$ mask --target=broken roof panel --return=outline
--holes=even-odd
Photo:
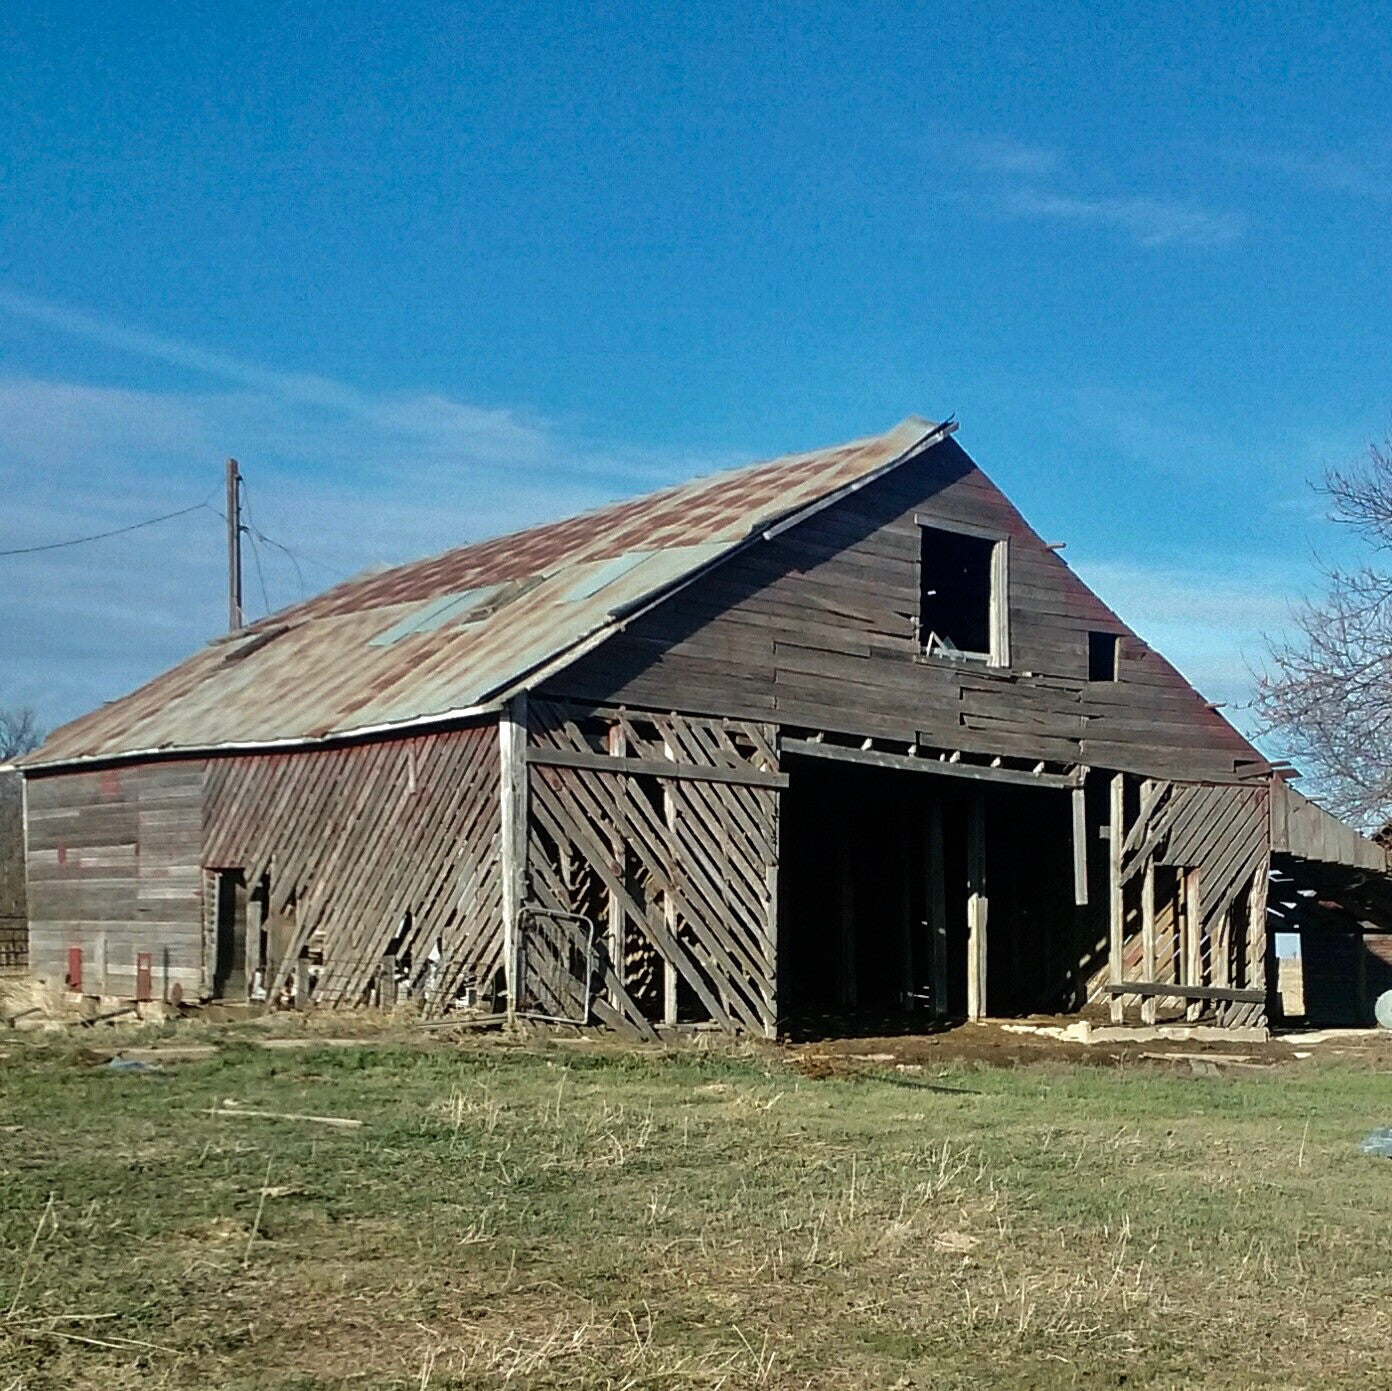
[[[30,767],[141,754],[316,740],[449,717],[500,697],[539,669],[600,638],[620,615],[634,612],[755,539],[865,484],[943,438],[953,429],[912,417],[884,435],[701,478],[660,492],[355,579],[212,644],[139,690],[55,731],[26,764]]]

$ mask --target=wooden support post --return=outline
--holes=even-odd
[[[988,1010],[987,951],[988,901],[986,887],[986,843],[985,802],[983,794],[978,792],[970,797],[968,812],[967,878],[968,900],[968,1017],[974,1020],[984,1018]]]
[[[139,1002],[149,1002],[153,997],[153,954],[149,952],[138,952],[136,959],[135,999]]]
[[[675,1026],[678,1021],[678,988],[679,970],[676,964],[664,954],[662,958],[663,1020],[665,1026]],[[663,779],[663,820],[670,840],[675,846],[677,835],[677,815],[671,783]],[[672,894],[663,892],[662,903],[664,926],[670,939],[675,941],[678,936],[678,914]],[[669,760],[675,757],[670,741],[664,740],[664,756]],[[674,873],[679,868],[674,864]]]
[[[1124,904],[1121,871],[1124,834],[1124,774],[1113,774],[1109,789],[1109,983],[1115,985],[1124,980]],[[1122,1022],[1124,1014],[1124,999],[1115,995],[1111,1001],[1111,1018],[1114,1023]]]
[[[1202,953],[1202,893],[1199,869],[1194,868],[1185,870],[1184,942],[1184,985],[1203,986]],[[1186,1018],[1190,1021],[1197,1020],[1202,1012],[1202,1001],[1190,1001],[1186,1008]]]
[[[301,954],[295,959],[294,967],[293,1006],[297,1009],[303,1009],[307,1007],[310,998],[309,961],[307,955]]]
[[[396,957],[392,954],[385,954],[380,964],[378,975],[378,1006],[384,1010],[392,1010],[397,1002]]]
[[[764,1023],[765,1037],[776,1040],[778,1033],[778,1015],[780,983],[779,976],[779,839],[782,810],[780,797],[775,796],[769,861],[766,870],[767,902],[766,930],[769,947],[769,992]]]
[[[105,931],[97,933],[94,950],[94,964],[89,983],[88,993],[99,996],[104,996],[110,994],[108,981],[107,937]]]
[[[1155,865],[1153,856],[1147,858],[1143,877],[1142,896],[1143,977],[1147,981],[1154,981],[1156,977],[1157,948],[1156,939]],[[1153,1025],[1157,1016],[1157,997],[1147,997],[1142,1000],[1141,1013],[1143,1023]]]
[[[625,916],[621,896],[611,892],[607,894],[606,946],[614,977],[610,990],[610,1003],[620,1009],[618,993],[627,983],[625,972]],[[627,864],[627,850],[622,829],[616,824],[611,830],[609,845],[613,873],[616,881],[628,887]],[[627,755],[626,729],[617,719],[609,728],[607,736],[607,749],[610,757],[621,758]],[[625,776],[620,778],[614,794],[614,803],[617,814],[622,816],[628,780]]]
[[[948,987],[948,926],[947,922],[943,823],[941,800],[935,795],[930,805],[928,818],[927,899],[929,946],[932,973],[931,998],[933,1016],[938,1019],[946,1018],[949,1010]]]
[[[499,721],[501,788],[501,835],[500,856],[502,877],[504,966],[507,995],[507,1012],[510,1020],[516,1017],[521,987],[522,953],[520,916],[525,894],[527,852],[528,790],[526,759],[527,731],[527,697],[525,691],[510,700]]]
[[[1267,989],[1276,983],[1267,979],[1266,963],[1268,959],[1268,935],[1267,912],[1269,859],[1263,862],[1254,873],[1249,896],[1247,938],[1243,945],[1243,976],[1240,985]]]
[[[1232,928],[1233,920],[1231,905],[1220,916],[1215,926],[1215,938],[1210,944],[1209,963],[1211,984],[1221,987],[1232,985],[1231,972]]]
[[[1072,833],[1074,896],[1075,905],[1081,907],[1088,905],[1088,852],[1086,826],[1086,792],[1084,786],[1077,786],[1071,790],[1072,816]]]

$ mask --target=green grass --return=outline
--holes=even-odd
[[[803,1078],[773,1052],[630,1052],[598,1045],[370,1046],[270,1053],[230,1041],[216,1057],[143,1074],[112,1074],[66,1048],[14,1047],[0,1076],[0,1389],[174,1387],[807,1387],[1370,1388],[1392,1385],[1392,1163],[1360,1155],[1357,1139],[1392,1118],[1392,1088],[1374,1060],[1191,1079],[1144,1067],[1050,1066]],[[226,1097],[252,1108],[361,1118],[361,1131],[203,1114]]]

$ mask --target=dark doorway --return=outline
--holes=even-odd
[[[970,836],[974,802],[984,823],[986,923],[985,1014],[1002,1016],[1073,1011],[1082,1003],[1091,926],[1074,904],[1071,804],[1067,790],[995,784],[925,772],[872,767],[795,754],[786,761],[791,783],[781,798],[779,905],[779,1013],[785,1029],[797,1034],[922,1030],[968,1015]],[[940,845],[941,878],[933,871]]]
[[[247,891],[243,872],[238,869],[216,871],[214,958],[211,988],[213,999],[244,999],[247,994]]]

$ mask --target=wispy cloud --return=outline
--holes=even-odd
[[[1233,242],[1243,235],[1244,221],[1234,213],[1210,210],[1191,200],[1149,191],[1121,191],[1097,186],[1101,181],[1078,170],[1062,151],[1044,144],[1022,142],[1007,136],[968,135],[945,139],[943,144],[961,168],[969,171],[972,187],[961,195],[992,215],[1007,220],[1030,220],[1121,233],[1140,248],[1213,247]]]
[[[295,552],[248,543],[245,594],[253,614],[283,605],[374,563],[396,563],[610,500],[730,463],[726,458],[670,456],[608,446],[545,419],[485,408],[440,392],[373,393],[323,377],[284,372],[0,290],[0,311],[177,369],[193,382],[183,389],[142,390],[0,375],[0,550],[104,531],[207,499],[217,509],[223,459],[235,454],[247,474],[250,517],[258,529]],[[65,719],[130,689],[215,636],[225,611],[222,520],[211,510],[92,545],[0,559],[0,703],[31,702],[48,722]]]
[[[1354,155],[1338,151],[1267,148],[1241,150],[1232,155],[1233,159],[1250,167],[1283,176],[1310,189],[1378,203],[1392,202],[1392,157],[1364,152]]]
[[[1059,152],[1051,148],[1023,143],[1004,137],[967,137],[962,143],[962,152],[967,161],[980,171],[1025,176],[1043,176],[1050,175],[1062,168],[1063,160]]]
[[[1021,187],[1003,194],[1000,203],[1007,216],[1113,229],[1127,233],[1138,245],[1149,248],[1173,245],[1204,247],[1229,243],[1242,236],[1243,222],[1233,214],[1209,212],[1197,206],[1146,197],[1077,196]]]

